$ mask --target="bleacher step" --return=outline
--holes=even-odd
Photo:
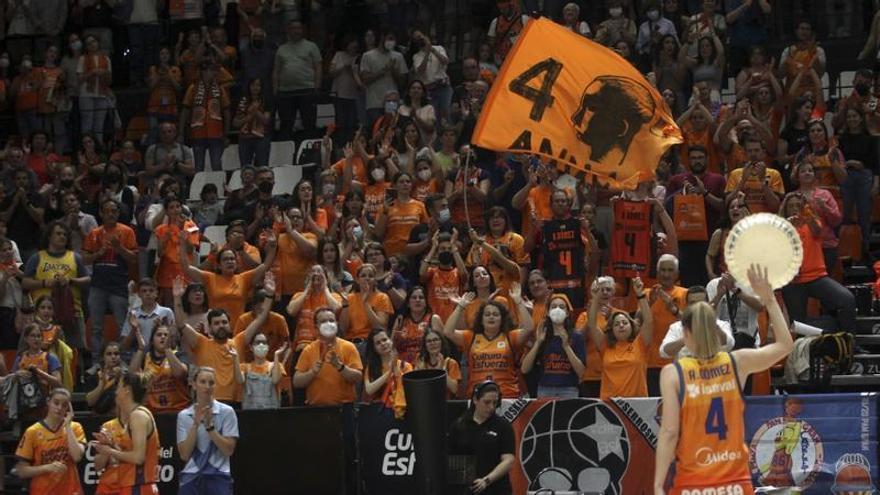
[[[855,338],[856,343],[862,346],[880,346],[880,335],[856,335]]]
[[[860,335],[880,335],[880,317],[876,316],[862,316],[856,318],[856,333]]]

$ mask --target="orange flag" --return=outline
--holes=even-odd
[[[670,146],[682,142],[681,133],[659,92],[628,62],[614,52],[544,18],[530,21],[507,57],[488,96],[472,138],[474,144],[493,150],[536,154],[575,170],[594,175],[613,186],[632,189],[640,182],[651,179],[662,155]]]

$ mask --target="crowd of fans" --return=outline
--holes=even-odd
[[[82,388],[96,413],[114,412],[114,393],[127,368],[148,376],[144,405],[154,412],[178,412],[189,405],[193,368],[213,367],[215,399],[243,408],[383,402],[398,411],[405,407],[400,375],[414,369],[446,369],[450,397],[467,397],[475,384],[491,377],[504,397],[657,396],[659,368],[688,349],[682,345],[680,317],[687,305],[704,300],[716,306],[724,348],[761,345],[760,301],[726,272],[722,245],[734,222],[752,213],[770,211],[793,222],[804,244],[804,262],[796,279],[781,291],[790,321],[809,319],[808,298],[818,299],[842,331],[854,331],[855,298],[834,277],[842,229],[853,223],[862,257],[869,259],[872,205],[878,191],[879,78],[869,69],[857,70],[851,95],[827,102],[821,86],[827,60],[810,19],[795,22],[794,42],[778,53],[768,48],[768,0],[605,0],[604,8],[581,12],[581,2],[541,2],[546,13],[570,30],[614,50],[657,86],[681,128],[685,140],[660,159],[656,180],[625,192],[611,190],[588,178],[571,177],[535,157],[497,153],[468,145],[471,134],[501,64],[537,5],[501,0],[472,55],[457,61],[418,19],[420,1],[365,2],[357,12],[389,23],[337,37],[326,29],[339,23],[338,2],[237,2],[81,1],[74,9],[58,0],[13,0],[6,5],[5,51],[0,56],[0,101],[14,115],[0,174],[0,346],[18,351],[9,376],[51,387]],[[652,247],[644,253],[645,272],[631,280],[608,269],[614,247],[614,204],[639,201],[650,206]],[[319,164],[289,191],[274,196],[275,175],[268,162],[273,141],[322,137]],[[241,188],[221,190],[209,183],[196,201],[186,201],[194,174],[218,166],[231,140],[239,147]],[[705,236],[679,240],[674,219],[679,196],[701,197]],[[125,98],[142,98],[144,113],[122,123],[113,66],[124,51],[130,76]],[[225,225],[226,241],[199,255],[205,227]],[[329,94],[335,109],[334,125],[317,129],[317,106]],[[879,53],[874,29],[860,57],[869,66]],[[561,231],[577,233],[564,251],[550,241]],[[104,340],[108,313],[119,326],[113,340]],[[735,103],[722,103],[724,90],[735,94]]]

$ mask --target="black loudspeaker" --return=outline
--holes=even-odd
[[[416,483],[419,495],[443,495],[446,490],[447,458],[446,433],[447,428],[446,413],[446,374],[445,370],[425,369],[411,372],[402,376],[407,404],[406,418],[413,437],[416,459]]]
[[[871,316],[873,311],[873,287],[869,284],[861,284],[857,285],[851,285],[846,287],[855,296],[856,308],[858,316]]]

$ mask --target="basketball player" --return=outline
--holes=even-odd
[[[699,302],[687,308],[682,319],[685,343],[692,352],[692,357],[686,357],[664,367],[661,373],[662,413],[661,430],[656,457],[654,485],[655,495],[717,493],[754,495],[749,466],[749,453],[744,441],[744,401],[741,394],[742,385],[750,374],[765,370],[791,352],[793,343],[780,307],[776,300],[765,269],[752,265],[747,273],[752,288],[768,311],[775,342],[758,349],[741,349],[728,353],[719,351],[714,311],[708,303]],[[676,466],[670,489],[666,492],[668,471],[674,459]]]
[[[141,404],[146,393],[146,378],[134,372],[129,371],[123,375],[117,386],[115,400],[119,417],[102,424],[102,431],[93,434],[95,440],[91,442],[96,451],[95,466],[99,472],[103,471],[100,478],[97,492],[117,495],[148,494],[158,495],[157,479],[160,441],[154,419],[150,411]]]

